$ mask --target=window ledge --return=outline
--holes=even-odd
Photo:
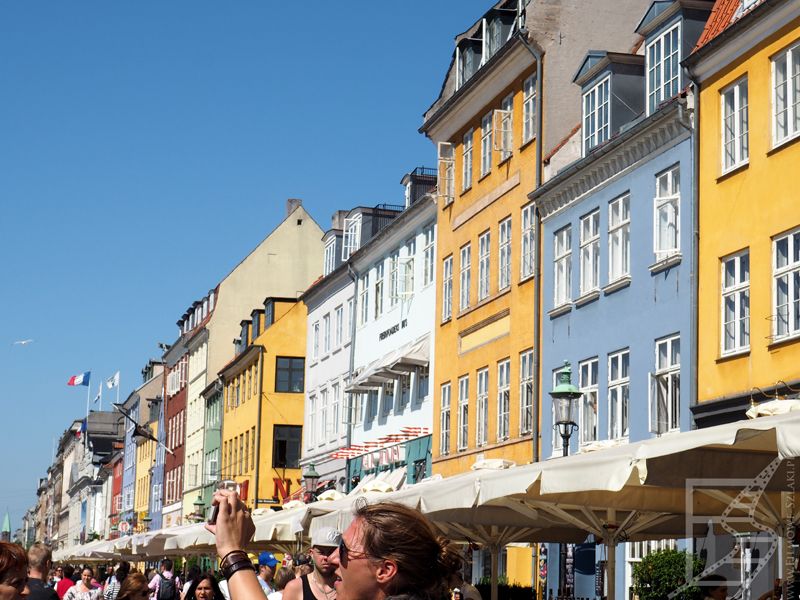
[[[462,189],[460,194],[461,196],[465,195],[472,190],[472,185],[469,185],[471,186]]]
[[[532,273],[524,276],[521,276],[519,280],[518,281],[518,285],[520,285],[529,281],[533,279],[534,278],[534,274]]]
[[[452,314],[451,316],[445,319],[441,320],[440,325],[444,325],[451,322],[452,320]]]
[[[619,290],[630,286],[631,282],[631,277],[629,274],[621,277],[606,285],[602,290],[605,295],[609,295]]]
[[[509,155],[506,157],[501,159],[498,163],[497,167],[502,167],[508,163],[511,159],[513,155],[513,152],[509,151]]]
[[[769,156],[779,151],[785,147],[794,143],[800,140],[800,130],[785,139],[775,143],[774,144],[771,149],[767,151],[766,155]]]
[[[569,313],[572,309],[572,303],[570,302],[562,305],[549,311],[547,314],[551,319],[553,319],[565,314]]]
[[[481,174],[478,180],[478,183],[480,183],[485,179],[491,175],[491,168],[490,170],[483,174]]]
[[[769,351],[779,348],[784,345],[799,341],[800,341],[800,332],[796,332],[789,335],[784,336],[771,342],[767,347]]]
[[[457,318],[461,319],[460,318],[467,315],[476,310],[509,293],[511,289],[510,285],[509,287],[500,290],[493,295],[490,295],[482,299],[476,304],[459,311]]]
[[[718,357],[715,361],[717,364],[740,358],[745,357],[750,354],[750,348],[749,347],[740,349],[723,354]]]
[[[681,263],[682,257],[680,251],[669,256],[654,263],[648,267],[652,274],[657,274]]]
[[[523,142],[519,148],[520,152],[537,140],[535,135],[528,140]]]
[[[600,289],[596,289],[585,293],[576,299],[573,304],[576,308],[581,307],[594,301],[598,299],[600,295]]]
[[[740,172],[746,170],[749,166],[749,159],[739,164],[734,166],[733,166],[722,172],[718,178],[717,176],[716,182],[719,183]]]

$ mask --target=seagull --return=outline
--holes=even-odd
[[[168,454],[175,455],[166,445],[161,442],[153,435],[151,431],[139,424],[121,404],[113,403],[116,409],[128,420],[134,425],[134,429],[132,437],[141,437],[154,442],[159,446],[163,447]]]
[[[24,340],[18,340],[13,342],[12,345],[17,345],[24,346],[32,343],[35,341],[32,339],[26,339]]]

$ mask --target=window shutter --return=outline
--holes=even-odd
[[[455,149],[453,144],[445,142],[438,142],[438,179],[439,183],[438,188],[438,196],[445,206],[451,204],[454,200],[454,190],[455,184],[454,180],[455,166]]]
[[[512,150],[512,133],[511,129],[512,117],[511,111],[498,109],[493,111],[493,131],[495,132],[494,139],[494,150],[503,153],[504,159]]]

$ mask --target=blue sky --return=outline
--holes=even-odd
[[[5,385],[0,393],[4,430],[0,438],[0,511],[8,507],[15,528],[26,508],[35,502],[36,482],[50,464],[53,439],[85,411],[86,388],[67,388],[68,376],[92,369],[94,395],[98,381],[121,370],[123,396],[136,386],[145,361],[160,354],[156,342],[174,340],[177,320],[188,305],[209,290],[280,221],[287,197],[299,197],[325,230],[333,211],[359,204],[402,201],[401,176],[416,165],[434,166],[434,146],[417,132],[423,113],[437,96],[453,49],[453,37],[474,22],[492,3],[488,0],[406,0],[402,2],[212,2],[205,0],[85,2],[7,2],[0,4],[0,277],[4,284],[0,306],[0,371]],[[11,345],[22,338],[35,340],[27,346]]]

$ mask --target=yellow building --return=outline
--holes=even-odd
[[[305,304],[292,299],[267,298],[262,309],[252,311],[250,320],[242,321],[242,332],[237,344],[237,355],[220,373],[224,383],[221,478],[235,480],[240,484],[247,503],[251,508],[277,506],[298,488],[301,474],[298,466],[303,425],[305,335],[307,314]]]
[[[134,510],[137,516],[137,529],[145,531],[148,522],[144,519],[149,517],[149,510],[151,490],[151,471],[155,460],[156,442],[139,437],[137,437],[136,456],[136,473],[134,503]],[[145,425],[157,440],[158,434],[158,422],[154,421]]]
[[[695,53],[688,60],[693,76],[699,84],[699,235],[698,352],[698,404],[693,409],[699,427],[739,419],[752,402],[800,391],[800,209],[794,174],[800,162],[800,67],[800,2],[735,2],[718,0]]]

